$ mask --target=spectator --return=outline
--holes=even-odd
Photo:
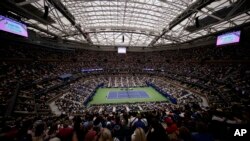
[[[73,128],[69,127],[69,121],[65,121],[63,125],[63,128],[59,129],[58,136],[61,140],[62,141],[67,141],[72,139],[73,133]]]
[[[191,135],[189,129],[183,126],[179,128],[179,132],[178,139],[180,141],[192,141]]]
[[[197,132],[193,132],[192,135],[192,140],[195,141],[214,141],[214,140],[211,134],[209,133],[208,133],[206,125],[202,122],[198,122],[196,125]]]
[[[158,119],[153,119],[151,122],[149,129],[147,133],[147,141],[155,141],[157,140],[168,141],[168,137],[163,127],[160,122],[156,120]]]
[[[147,125],[147,119],[146,118],[142,118],[141,113],[138,113],[137,116],[138,117],[133,120],[135,121],[132,121],[132,126],[135,128],[140,128],[144,129],[145,132]]]
[[[91,122],[90,121],[87,127],[87,132],[85,136],[84,141],[96,141],[97,137],[97,133],[93,128],[93,123]]]
[[[131,141],[146,141],[146,136],[144,130],[141,128],[136,128],[134,132],[131,136]]]
[[[166,131],[168,135],[170,140],[172,141],[173,140],[177,140],[178,131],[178,127],[177,126],[175,122],[174,124],[174,122],[170,117],[166,117],[168,118],[165,118],[165,122],[167,125]]]
[[[100,133],[98,141],[119,141],[119,139],[115,138],[113,140],[111,133],[109,129],[105,128],[103,128]]]

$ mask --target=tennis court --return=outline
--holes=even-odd
[[[156,91],[156,90],[151,87],[137,87],[135,88],[130,89],[118,88],[99,88],[96,92],[93,98],[88,104],[108,104],[115,103],[113,104],[120,103],[130,103],[145,102],[149,102],[164,101],[168,102],[168,99],[163,96]]]
[[[134,90],[130,90],[126,91],[110,91],[107,97],[107,99],[121,99],[136,98],[149,98],[149,95],[144,91],[139,90],[133,91]]]

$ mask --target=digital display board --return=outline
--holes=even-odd
[[[240,37],[241,31],[234,31],[236,32],[232,32],[221,35],[217,37],[217,41],[216,44],[217,46],[224,45],[228,44],[237,43],[240,41]]]
[[[118,53],[121,54],[125,54],[126,52],[126,48],[124,47],[118,47]]]
[[[28,27],[24,24],[11,19],[4,16],[0,15],[0,30],[11,33],[26,37],[28,37],[27,28]]]

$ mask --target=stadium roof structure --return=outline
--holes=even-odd
[[[6,2],[1,2],[0,6],[22,17],[22,20],[28,24],[28,28],[34,30],[42,36],[49,37],[57,36],[63,39],[72,40],[88,44],[92,46],[101,46],[116,47],[118,46],[152,48],[161,46],[176,45],[197,39],[210,34],[213,34],[226,29],[248,23],[250,22],[250,7],[247,0],[3,0]]]

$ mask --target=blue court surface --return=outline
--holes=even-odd
[[[149,98],[149,95],[144,91],[134,91],[130,90],[132,91],[109,91],[109,93],[107,99],[121,99],[136,98]]]

